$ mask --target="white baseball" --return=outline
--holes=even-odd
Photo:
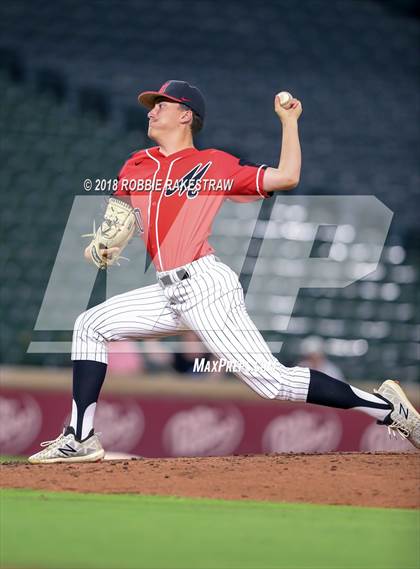
[[[279,97],[280,105],[284,108],[288,108],[289,104],[291,101],[293,97],[292,96],[289,92],[284,91],[277,93],[278,99]]]

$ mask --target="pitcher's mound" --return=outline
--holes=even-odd
[[[405,508],[420,508],[420,453],[329,453],[312,455],[306,454],[281,454],[222,457],[120,460],[96,463],[36,465],[21,463],[7,463],[2,466],[2,486],[8,488],[24,488],[104,493],[129,493],[248,500],[263,500],[275,502],[295,502]]]

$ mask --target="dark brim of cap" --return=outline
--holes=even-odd
[[[183,101],[174,97],[166,95],[163,93],[151,91],[147,91],[139,94],[138,99],[139,103],[146,107],[146,108],[151,109],[154,107],[156,99],[161,98],[174,102],[183,103]]]

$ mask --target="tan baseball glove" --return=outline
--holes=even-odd
[[[122,258],[121,253],[133,236],[136,229],[136,219],[134,211],[131,205],[115,197],[111,197],[108,202],[103,221],[99,228],[95,231],[95,223],[93,229],[93,233],[83,235],[83,237],[93,237],[92,241],[85,250],[85,257],[94,263],[98,268],[103,270],[110,266]]]

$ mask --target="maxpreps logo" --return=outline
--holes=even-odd
[[[196,197],[201,188],[200,182],[210,167],[212,163],[210,160],[206,165],[199,164],[178,180],[176,180],[171,184],[166,186],[165,191],[165,196],[171,196],[178,192],[180,197],[186,192],[187,198],[192,199]]]

